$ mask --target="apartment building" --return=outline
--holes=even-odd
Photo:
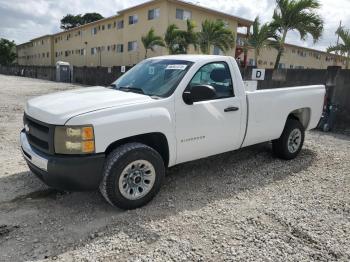
[[[285,51],[280,61],[279,68],[296,69],[325,69],[329,66],[333,66],[336,65],[345,68],[346,58],[338,55],[338,56],[317,50],[313,49],[290,44],[285,44]],[[251,49],[248,50],[247,59],[248,65],[256,65],[260,68],[273,68],[276,60],[277,54],[277,49],[273,48],[266,48],[261,50],[256,63],[255,58],[255,51]],[[237,38],[237,42],[236,57],[241,59],[241,61],[244,61],[244,55],[243,50],[244,40],[246,35],[238,33]]]
[[[145,58],[145,51],[140,38],[147,33],[153,27],[157,35],[164,36],[167,28],[170,24],[176,24],[179,28],[186,29],[186,19],[192,19],[197,26],[195,30],[199,31],[201,27],[201,23],[206,19],[213,20],[221,20],[236,34],[239,27],[249,28],[253,22],[248,20],[179,0],[153,0],[118,12],[117,15],[110,17],[65,31],[56,34],[44,36],[34,39],[29,42],[17,46],[18,58],[18,63],[25,65],[53,65],[58,61],[65,61],[77,66],[110,66],[133,65]],[[156,56],[169,54],[165,47],[157,47],[154,52],[148,52],[148,56]],[[220,50],[214,47],[212,51],[213,54],[222,54]],[[235,47],[225,55],[235,56]],[[199,52],[192,49],[191,52]]]
[[[25,65],[52,65],[54,61],[52,54],[53,54],[53,49],[52,36],[46,35],[31,40],[31,41],[17,46],[17,58],[18,64]]]

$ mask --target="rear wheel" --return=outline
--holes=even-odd
[[[119,147],[110,153],[106,161],[104,169],[103,179],[100,186],[100,191],[104,197],[110,204],[123,209],[134,209],[142,206],[148,203],[156,195],[160,188],[165,172],[164,164],[162,158],[157,151],[141,143],[129,143]]]
[[[280,138],[272,142],[273,150],[275,155],[282,159],[289,160],[294,159],[299,153],[302,148],[304,140],[305,135],[305,131],[303,126],[298,120],[294,119],[287,119],[286,125]]]

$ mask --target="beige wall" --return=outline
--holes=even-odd
[[[21,65],[26,65],[30,64],[32,60],[31,56],[32,52],[32,44],[30,41],[29,43],[25,43],[21,45],[17,46],[17,63]]]
[[[30,53],[35,55],[25,62],[33,65],[46,64],[50,64],[54,65],[57,61],[65,61],[77,66],[108,66],[131,65],[136,64],[145,57],[145,50],[141,41],[141,37],[147,33],[151,28],[155,28],[155,33],[163,37],[168,26],[173,23],[184,29],[186,28],[186,21],[182,20],[176,19],[176,9],[179,8],[185,10],[191,11],[193,20],[197,26],[195,30],[199,31],[202,23],[205,19],[214,20],[220,19],[226,22],[228,26],[236,36],[238,24],[235,18],[222,14],[200,8],[198,9],[185,3],[176,1],[160,0],[156,0],[146,4],[134,7],[120,12],[119,15],[105,19],[74,29],[56,34],[47,40],[51,41],[51,52],[48,57],[42,57],[42,53],[49,52],[50,48],[47,41],[43,46],[40,39],[32,40],[33,47],[22,50],[18,47],[18,53]],[[168,54],[167,48],[157,46],[155,52],[149,51],[148,57],[164,55]],[[161,16],[153,20],[148,20],[148,11],[155,8],[159,8]],[[132,51],[128,51],[128,42],[137,41],[138,48]],[[129,25],[129,16],[138,14],[138,23]],[[113,25],[121,20],[124,20],[124,29],[118,29]],[[117,53],[116,44],[123,44],[123,53]],[[235,56],[235,47],[225,55]],[[190,53],[200,53],[200,51],[191,47]],[[96,54],[91,54],[91,48],[97,48]],[[93,36],[92,32],[93,28],[97,28],[97,34]],[[24,63],[23,59],[19,59],[19,64]],[[107,28],[109,23],[112,28]],[[212,47],[211,54],[214,51]]]
[[[207,11],[198,10],[191,8],[185,4],[170,2],[168,4],[169,8],[168,9],[168,22],[167,20],[168,25],[172,24],[176,24],[182,29],[186,29],[186,21],[182,20],[176,19],[176,9],[182,9],[187,11],[191,11],[192,15],[192,19],[196,25],[195,31],[201,31],[201,25],[206,19],[214,21],[220,19],[227,23],[227,27],[233,31],[236,38],[237,32],[238,23],[235,19]],[[224,55],[234,56],[236,47],[235,47]],[[201,53],[200,50],[195,51],[194,48],[190,48],[190,53]],[[213,46],[210,53],[213,54]],[[224,54],[223,52],[220,52],[220,54]]]
[[[53,58],[52,55],[53,44],[52,43],[52,36],[43,36],[45,37],[38,38],[17,47],[18,63],[25,65],[32,65],[45,66],[52,65]]]

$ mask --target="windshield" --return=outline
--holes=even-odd
[[[115,89],[124,91],[140,93],[151,96],[164,97],[170,96],[193,63],[188,61],[167,59],[153,59],[149,60],[145,60],[135,66],[117,80],[111,85]]]

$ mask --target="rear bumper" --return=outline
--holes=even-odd
[[[31,171],[37,176],[46,184],[51,187],[62,190],[75,191],[93,190],[98,188],[102,178],[102,174],[105,157],[105,154],[97,154],[85,156],[61,156],[44,154],[31,147],[29,143],[25,132],[23,130],[20,135],[21,145],[23,155]]]

